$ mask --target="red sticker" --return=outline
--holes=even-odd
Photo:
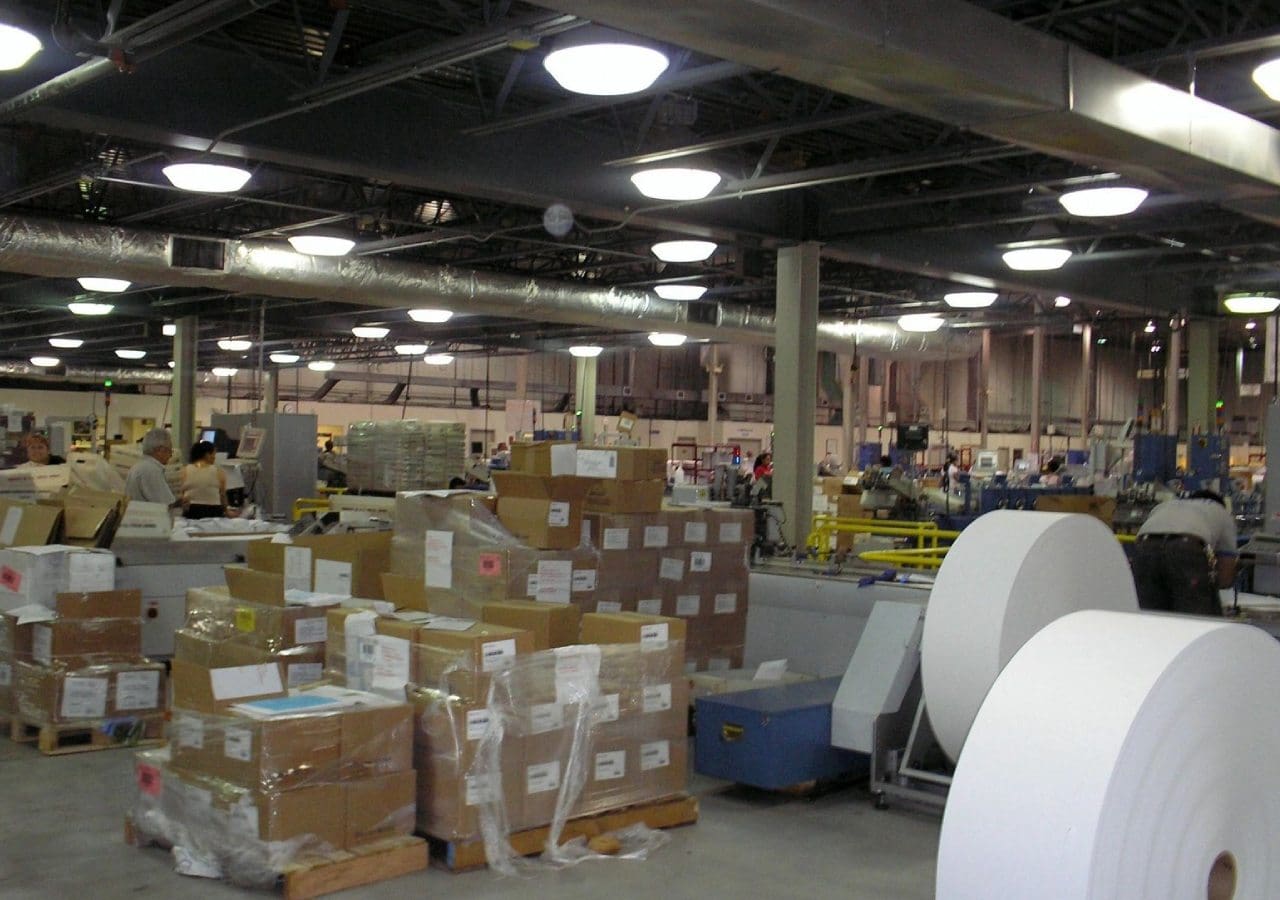
[[[9,566],[4,566],[0,568],[0,585],[9,590],[15,592],[20,590],[22,582],[22,577],[21,573]]]
[[[502,561],[501,554],[495,553],[484,553],[479,555],[478,560],[478,572],[480,576],[487,576],[491,577],[501,575],[502,569]]]
[[[160,796],[162,787],[162,778],[160,770],[156,767],[140,763],[137,767],[137,781],[140,792],[146,795],[156,797]]]

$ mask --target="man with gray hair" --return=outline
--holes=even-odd
[[[141,440],[142,459],[130,470],[126,482],[125,493],[132,500],[156,503],[173,506],[177,501],[165,478],[165,466],[173,456],[173,448],[170,434],[164,429],[156,428],[148,431]]]

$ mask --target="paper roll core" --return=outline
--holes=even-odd
[[[1209,873],[1207,888],[1207,900],[1232,900],[1235,894],[1236,880],[1236,861],[1234,855],[1228,851],[1223,851],[1215,858]]]

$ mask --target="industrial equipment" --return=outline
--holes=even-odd
[[[317,419],[314,415],[257,412],[241,414],[213,413],[211,429],[219,429],[238,442],[245,428],[264,430],[257,443],[257,467],[250,473],[243,464],[240,468],[246,485],[246,501],[258,504],[265,516],[288,517],[294,498],[313,495],[316,483],[316,449]]]

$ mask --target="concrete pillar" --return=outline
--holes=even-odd
[[[1031,407],[1030,436],[1030,452],[1037,455],[1040,451],[1042,425],[1041,416],[1043,364],[1044,356],[1044,342],[1045,334],[1043,326],[1036,326],[1032,333],[1031,392],[1030,403]]]
[[[983,328],[982,333],[981,349],[979,369],[977,407],[978,411],[980,445],[981,449],[987,449],[989,430],[989,384],[991,360],[991,332],[990,328]]]
[[[263,374],[263,383],[264,391],[263,407],[267,413],[274,413],[278,407],[279,391],[279,370],[275,368],[269,368]]]
[[[1219,327],[1216,321],[1196,320],[1189,323],[1188,336],[1187,420],[1188,434],[1210,434],[1215,431],[1216,419],[1215,406],[1218,388],[1218,336]]]
[[[1179,433],[1181,424],[1181,395],[1179,377],[1180,361],[1182,349],[1182,330],[1176,327],[1172,329],[1166,348],[1165,401],[1165,418],[1166,434],[1176,437]]]
[[[1080,402],[1081,436],[1086,446],[1092,426],[1094,391],[1093,333],[1091,323],[1083,323],[1081,334],[1081,355]]]
[[[515,399],[520,400],[526,399],[527,391],[529,354],[523,354],[516,357],[515,364]]]
[[[708,440],[713,446],[721,443],[718,415],[719,376],[722,368],[719,362],[719,349],[718,345],[711,345],[708,363],[706,367],[708,373],[707,406]]]
[[[199,326],[198,316],[187,316],[176,320],[176,329],[173,341],[173,355],[174,365],[171,392],[173,412],[171,435],[176,455],[180,457],[187,454],[195,439],[196,427],[195,411],[197,350]]]
[[[784,538],[791,546],[801,547],[807,537],[812,517],[812,481],[814,473],[815,412],[817,384],[817,337],[819,245],[813,241],[779,249],[777,260],[774,469],[772,498],[783,504],[785,517]]]
[[[598,357],[575,357],[575,398],[582,443],[590,443],[594,441],[595,429]]]
[[[858,447],[867,442],[867,432],[869,424],[870,408],[870,369],[872,362],[871,358],[863,357],[860,361],[857,376],[858,429],[857,438]],[[856,464],[857,460],[856,453],[851,450],[852,458],[851,462]]]
[[[856,393],[860,386],[860,379],[858,374],[852,371],[856,358],[851,355],[837,355],[836,360],[837,372],[841,388],[842,410],[842,451],[840,458],[846,472],[852,470],[856,461],[855,451],[857,431],[856,419],[862,406],[860,396]]]

